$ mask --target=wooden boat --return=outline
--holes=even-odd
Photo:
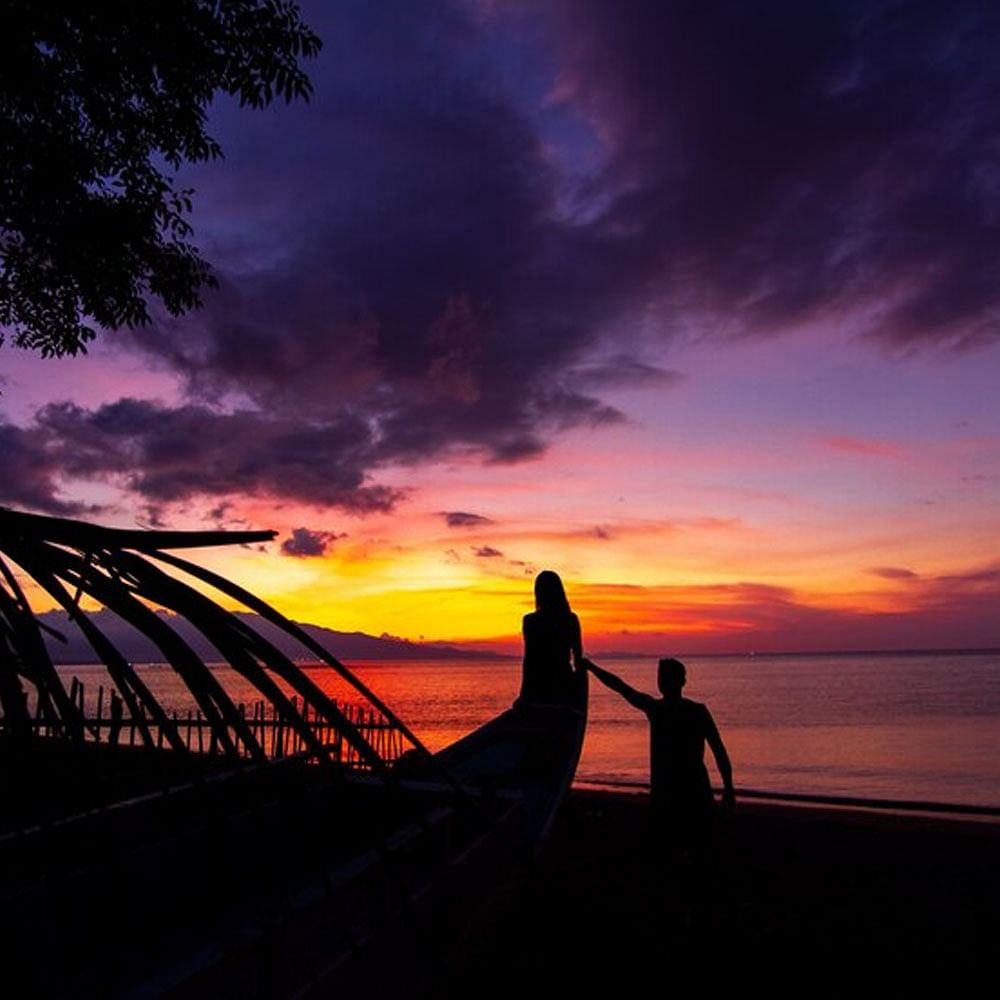
[[[262,540],[255,534],[130,532],[0,510],[0,552],[22,569],[19,575],[0,557],[0,959],[8,983],[24,982],[31,997],[196,998],[316,997],[337,995],[402,996],[445,990],[451,970],[527,875],[575,770],[586,719],[586,680],[557,704],[515,708],[434,756],[399,718],[327,651],[253,595],[164,549]],[[89,639],[123,702],[124,720],[89,716],[51,662],[20,580],[26,572],[54,598]],[[178,719],[164,709],[83,608],[80,595],[96,599],[152,638],[192,693],[211,736],[206,752],[195,752]],[[392,727],[408,749],[397,761],[386,758],[359,722],[276,647],[175,573],[217,589],[298,638],[306,653],[351,683],[380,725]],[[292,754],[238,709],[209,668],[150,605],[181,613],[270,701],[275,724],[297,740]],[[132,747],[109,734],[127,723],[136,737]]]
[[[436,755],[437,762],[453,776],[481,796],[488,797],[495,792],[516,789],[521,802],[523,832],[520,838],[525,848],[537,853],[546,842],[559,806],[571,783],[582,746],[587,716],[587,674],[581,674],[566,692],[564,700],[557,703],[519,704]]]

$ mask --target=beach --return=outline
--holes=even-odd
[[[665,857],[657,854],[646,831],[644,796],[574,790],[564,807],[550,843],[519,902],[507,912],[454,984],[454,995],[515,996],[519,993],[595,996],[611,988],[618,997],[632,988],[664,994],[689,989],[710,995],[756,987],[776,994],[824,995],[956,989],[994,980],[1000,915],[999,823],[745,802],[718,823],[712,843],[700,856]]]

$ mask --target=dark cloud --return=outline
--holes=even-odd
[[[357,513],[390,510],[400,497],[399,491],[366,482],[366,470],[375,462],[377,449],[366,423],[338,413],[326,421],[302,422],[287,416],[271,416],[252,411],[220,412],[198,404],[172,408],[151,402],[126,398],[91,411],[69,404],[52,404],[39,411],[35,435],[48,443],[37,451],[51,456],[55,467],[67,476],[94,479],[118,479],[143,498],[156,504],[181,500],[194,496],[236,494],[290,499],[343,508]]]
[[[872,304],[872,334],[895,346],[938,341],[965,346],[996,339],[1000,330],[995,314],[1000,291],[992,265],[1000,250],[1000,172],[997,167],[1000,10],[982,2],[759,2],[606,4],[600,0],[566,1],[545,7],[554,13],[552,38],[562,57],[562,98],[586,114],[609,141],[608,158],[591,187],[608,202],[598,222],[604,234],[620,233],[646,274],[660,283],[666,301],[723,317],[731,311],[748,331],[806,320],[820,310]]]
[[[463,5],[395,3],[390,9],[350,3],[310,10],[327,44],[313,72],[317,95],[309,107],[237,119],[224,108],[217,122],[228,153],[224,186],[216,166],[192,176],[206,207],[200,229],[215,246],[223,286],[198,314],[157,323],[127,336],[152,362],[180,374],[194,406],[237,397],[275,421],[357,425],[360,443],[346,462],[355,470],[376,471],[380,465],[421,463],[459,447],[492,462],[519,462],[541,455],[554,432],[620,421],[622,415],[590,392],[596,380],[573,375],[607,318],[617,313],[620,291],[610,282],[618,264],[588,232],[557,218],[558,186],[531,115],[533,103],[504,85],[490,27]],[[203,473],[205,491],[217,489]],[[216,418],[235,431],[231,418]],[[317,499],[314,487],[302,499]]]
[[[61,471],[59,453],[49,448],[48,434],[36,428],[26,430],[7,423],[0,423],[0,503],[31,509],[54,515],[71,516],[95,510],[81,503],[68,501],[60,497],[59,480]]]
[[[484,545],[486,546],[477,547],[473,550],[476,557],[479,558],[496,558],[503,557],[503,552],[489,545]]]
[[[440,513],[444,520],[448,527],[452,528],[475,527],[489,525],[494,523],[492,519],[484,516],[472,513],[457,511]]]
[[[871,573],[882,578],[892,580],[913,580],[918,579],[918,574],[908,568],[902,567],[884,566],[886,567],[877,567],[870,570]]]
[[[209,510],[206,515],[207,519],[219,522],[224,521],[228,516],[233,507],[232,501],[223,501]]]
[[[293,529],[291,536],[283,541],[281,545],[281,550],[284,554],[294,557],[316,557],[324,555],[332,542],[346,536],[341,533],[322,531],[314,531],[303,527]]]
[[[620,355],[577,368],[571,374],[573,382],[582,388],[593,390],[624,387],[629,388],[666,387],[683,381],[685,375],[624,355]]]
[[[310,71],[317,91],[312,103],[248,115],[220,102],[212,118],[228,157],[182,178],[197,189],[197,229],[223,283],[201,312],[119,335],[151,363],[179,375],[189,400],[179,408],[129,399],[94,411],[50,408],[39,416],[39,438],[20,440],[45,460],[16,487],[42,504],[58,504],[46,463],[54,450],[71,476],[124,478],[150,503],[201,494],[252,493],[362,511],[389,509],[401,494],[374,481],[381,469],[438,459],[456,450],[498,463],[540,456],[553,434],[623,419],[600,395],[621,386],[669,386],[682,376],[642,360],[649,339],[683,330],[769,332],[832,311],[865,310],[873,335],[894,348],[936,343],[970,346],[996,338],[1000,289],[992,263],[1000,257],[1000,59],[1000,10],[974,3],[734,0],[709,4],[580,0],[521,6],[520,22],[507,5],[357,1],[304,7],[326,44]]]
[[[154,529],[166,528],[170,527],[170,522],[163,504],[150,503],[142,506],[141,511],[141,522],[144,526]]]

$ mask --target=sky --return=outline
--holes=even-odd
[[[218,99],[208,118],[226,158],[183,168],[177,185],[193,188],[195,237],[221,283],[197,312],[103,335],[85,357],[44,360],[5,345],[0,351],[0,505],[118,525],[277,529],[276,542],[201,557],[297,619],[331,627],[515,652],[538,570],[556,569],[583,624],[585,650],[662,653],[1000,647],[1000,59],[1000,8],[989,2],[645,2],[474,0],[301,3],[324,48],[308,65],[313,100],[254,112]]]

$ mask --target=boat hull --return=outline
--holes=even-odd
[[[0,926],[6,967],[30,970],[34,997],[107,997],[119,1000],[324,997],[337,995],[410,996],[445,988],[451,972],[475,946],[528,876],[575,770],[586,719],[585,686],[563,705],[516,707],[439,754],[429,774],[407,777],[405,764],[389,780],[288,760],[77,817],[35,834],[4,838],[0,845],[4,882]]]

